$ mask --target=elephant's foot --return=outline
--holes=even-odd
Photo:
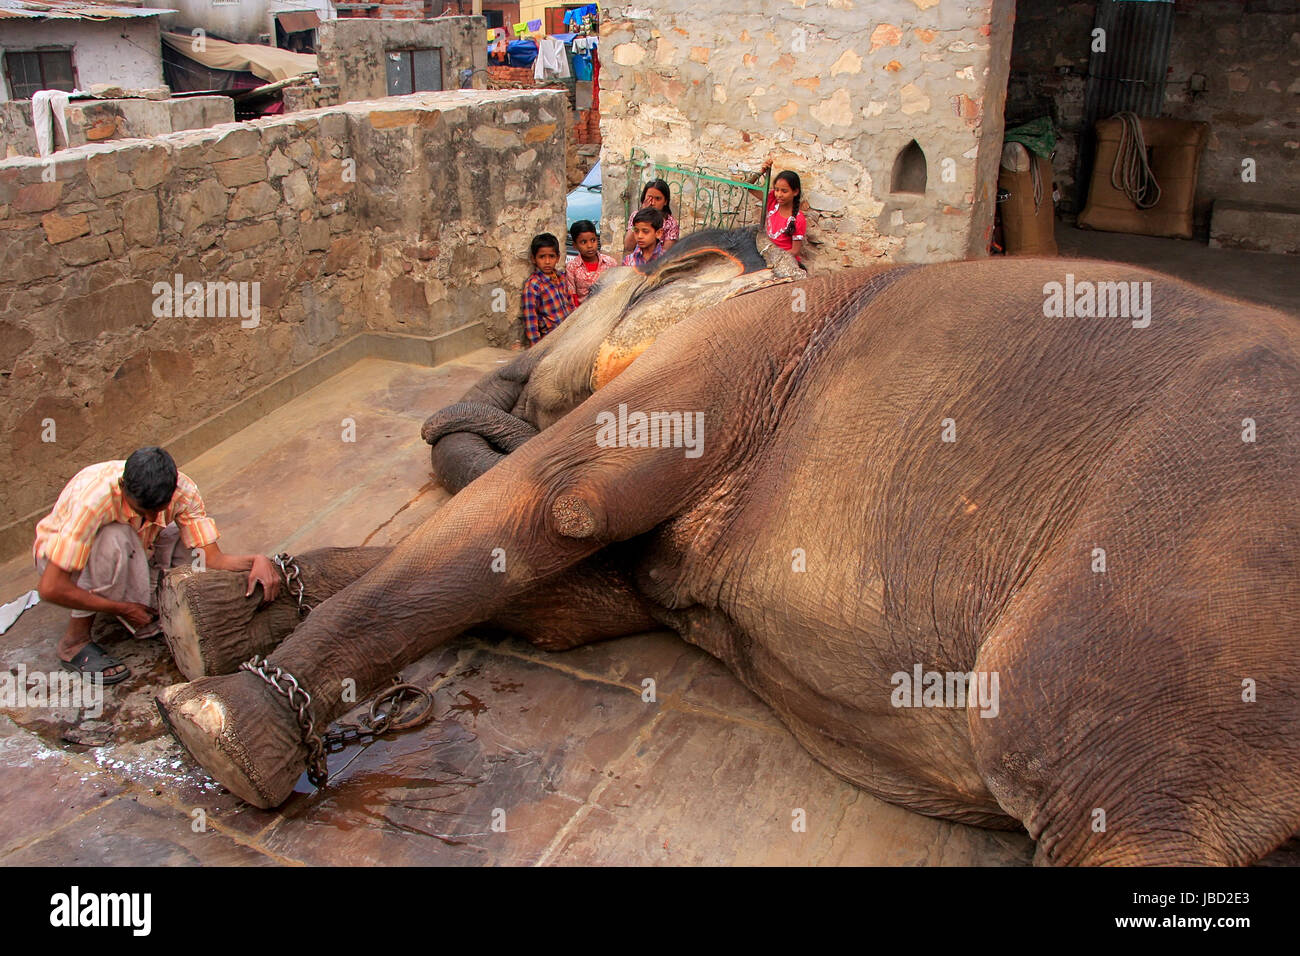
[[[206,676],[231,673],[251,657],[268,655],[293,632],[304,616],[299,608],[298,585],[303,585],[302,606],[312,608],[355,580],[389,554],[389,548],[329,548],[309,551],[293,559],[289,569],[297,568],[297,578],[285,584],[276,600],[263,607],[260,588],[247,597],[247,572],[210,570],[201,572],[189,567],[174,569],[166,575],[159,594],[160,621],[167,644],[181,673],[191,681]]]
[[[286,801],[306,767],[307,751],[288,701],[255,674],[242,672],[170,686],[155,699],[165,725],[204,770],[224,787],[254,806],[268,810]]]

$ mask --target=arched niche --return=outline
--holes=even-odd
[[[923,151],[914,138],[900,150],[894,161],[891,180],[891,193],[925,194],[927,179],[927,161]]]

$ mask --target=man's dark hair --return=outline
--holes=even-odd
[[[660,210],[648,207],[640,210],[634,215],[632,221],[634,225],[641,223],[650,223],[656,232],[662,229],[664,224],[664,217]]]
[[[176,489],[178,470],[170,454],[157,445],[137,449],[126,461],[123,476],[124,491],[143,508],[149,510],[161,509],[171,501]]]
[[[558,255],[560,249],[558,240],[555,235],[548,233],[537,234],[531,241],[530,246],[530,258],[535,258],[539,250],[546,248],[552,248]]]

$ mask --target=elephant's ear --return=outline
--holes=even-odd
[[[754,230],[735,230],[727,232],[711,231],[691,235],[676,243],[670,251],[651,264],[646,272],[646,278],[633,296],[629,306],[673,281],[685,279],[700,283],[727,282],[739,276],[768,268],[768,264],[759,253],[756,243]]]

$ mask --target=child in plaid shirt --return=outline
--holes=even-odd
[[[525,334],[530,345],[535,344],[560,324],[573,308],[574,289],[566,274],[556,270],[560,259],[560,246],[554,234],[544,233],[533,237],[530,246],[530,255],[536,269],[525,283],[522,299],[522,316]]]

